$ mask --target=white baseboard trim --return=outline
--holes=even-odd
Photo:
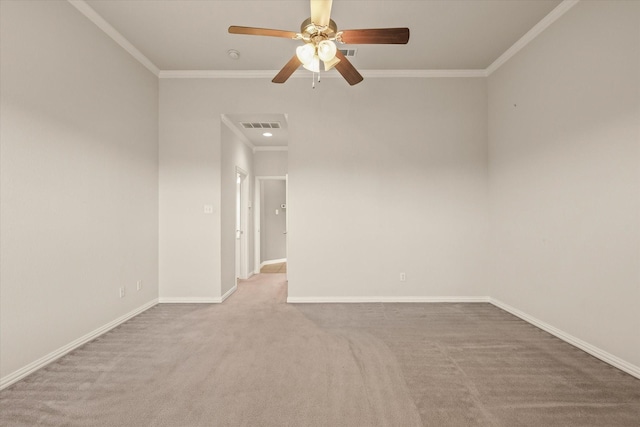
[[[283,259],[279,259],[263,261],[260,265],[260,269],[261,268],[266,265],[278,264],[279,263],[287,262],[287,259],[285,258],[281,258]]]
[[[392,296],[378,296],[374,297],[287,297],[287,303],[479,303],[485,303],[489,302],[489,297],[482,296],[470,297],[454,297],[450,296],[440,297],[432,297],[420,296],[414,297]]]
[[[234,285],[234,286],[221,297],[221,302],[223,302],[233,294],[237,289],[237,284]]]
[[[195,303],[200,304],[204,304],[221,303],[222,301],[221,297],[214,298],[208,297],[163,297],[159,299],[159,303],[164,304],[174,304],[172,303],[181,304],[193,304]]]
[[[158,298],[151,301],[118,318],[56,350],[27,365],[20,369],[0,379],[0,390],[1,390],[19,381],[34,372],[55,361],[68,353],[100,336],[130,319],[158,304]]]
[[[495,306],[539,328],[576,347],[601,360],[635,377],[640,379],[640,368],[582,340],[571,335],[555,327],[525,313],[498,300],[493,298],[489,298],[489,302]]]
[[[162,297],[158,300],[160,304],[218,304],[223,302],[234,293],[237,289],[237,284],[236,284],[221,297]]]

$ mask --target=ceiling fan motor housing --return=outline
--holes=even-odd
[[[311,21],[311,18],[307,18],[301,25],[301,33],[303,41],[318,43],[323,40],[335,40],[337,33],[337,25],[334,21],[330,19],[328,26],[318,26]]]

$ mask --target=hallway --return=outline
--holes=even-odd
[[[269,264],[265,265],[261,268],[260,273],[286,273],[287,271],[287,263],[285,262],[281,262],[283,263]]]

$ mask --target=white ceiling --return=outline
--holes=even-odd
[[[240,133],[255,147],[261,148],[266,147],[284,147],[288,146],[288,137],[289,139],[287,118],[285,114],[257,114],[226,114],[227,123],[235,128],[235,132]],[[276,122],[280,124],[280,129],[246,129],[241,126],[241,122],[260,123],[272,123]],[[272,137],[266,137],[262,134],[266,132],[272,133]]]
[[[93,9],[161,70],[279,70],[290,59],[300,42],[279,38],[228,34],[227,30],[230,25],[250,26],[298,31],[303,20],[309,17],[309,0],[175,0],[86,0]],[[334,0],[331,17],[336,21],[339,29],[398,27],[410,27],[411,35],[408,45],[358,45],[358,55],[350,61],[360,70],[430,70],[485,69],[537,23],[559,4],[561,0]],[[232,60],[226,54],[229,49],[237,49],[241,55],[239,60]]]
[[[301,42],[279,38],[228,34],[228,26],[233,25],[300,31],[300,24],[310,15],[309,0],[118,0],[70,0],[97,24],[94,12],[123,37],[146,58],[139,58],[154,70],[226,71],[233,70],[245,71],[278,70],[290,59]],[[357,48],[357,56],[349,59],[358,70],[485,70],[555,8],[562,0],[334,0],[331,15],[339,30],[350,29],[397,27],[410,27],[410,42],[406,45],[343,45],[343,48]],[[285,114],[253,114],[249,115],[226,115],[228,123],[255,147],[286,146],[288,137]],[[263,131],[241,129],[239,122],[281,121],[285,127],[268,139],[262,136]],[[240,58],[234,61],[226,54],[231,48],[240,51]]]

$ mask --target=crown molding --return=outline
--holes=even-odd
[[[240,140],[242,142],[254,152],[255,152],[256,146],[252,144],[250,140],[240,131],[226,114],[221,114],[221,120]]]
[[[534,39],[581,0],[564,0],[539,22],[499,57],[485,70],[487,77],[499,68]]]
[[[581,0],[563,0],[563,1],[485,69],[435,70],[359,70],[364,78],[477,78],[488,77],[580,1]],[[280,70],[161,70],[114,28],[83,0],[66,0],[103,31],[151,72],[161,79],[243,79],[258,79],[273,78]],[[309,72],[299,70],[292,74],[291,78],[309,78]],[[338,78],[342,77],[334,70],[322,74],[322,78]]]
[[[250,79],[263,78],[273,78],[280,70],[161,70],[159,74],[159,78],[173,78],[178,79],[182,78],[191,79],[195,79],[199,78],[206,79],[239,79],[246,78]],[[300,77],[301,73],[297,72],[292,75],[292,77]]]
[[[83,0],[67,0],[73,6],[103,31],[125,50],[156,76],[159,76],[160,72],[159,68],[135,47],[120,33],[106,21],[92,8]]]
[[[363,77],[370,78],[469,78],[486,77],[486,71],[482,69],[461,69],[459,70],[364,70],[360,71]]]
[[[280,70],[161,70],[159,73],[159,78],[164,79],[180,79],[182,78],[189,79],[261,79],[265,78],[272,79]],[[478,69],[474,70],[358,70],[366,78],[436,78],[487,77],[486,70]],[[291,78],[309,78],[311,74],[307,71],[298,70],[292,74]],[[321,78],[341,78],[340,74],[332,70],[332,71],[322,73]]]

